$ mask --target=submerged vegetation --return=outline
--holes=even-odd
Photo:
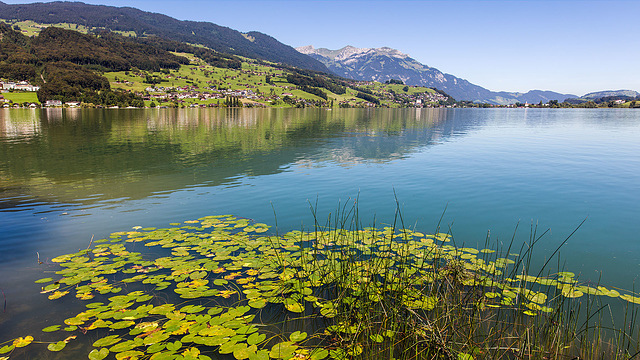
[[[70,342],[85,344],[72,350],[91,359],[260,359],[486,359],[630,358],[638,354],[638,343],[634,304],[640,303],[640,296],[598,285],[581,285],[570,271],[529,273],[531,250],[539,238],[532,229],[531,240],[520,249],[479,249],[457,246],[450,233],[425,234],[396,224],[382,227],[362,227],[354,210],[307,231],[291,231],[282,236],[265,224],[229,215],[209,216],[161,229],[141,228],[114,233],[107,239],[92,241],[87,249],[51,259],[61,266],[55,276],[37,280],[45,297],[84,308],[60,323],[45,327],[42,334],[31,334],[0,343],[0,359],[7,359],[32,343],[46,344],[50,352],[64,352]],[[627,305],[626,327],[604,326],[607,301],[615,298]]]

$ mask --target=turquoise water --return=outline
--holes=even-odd
[[[313,227],[312,206],[322,222],[340,207],[358,201],[359,216],[364,225],[392,223],[398,207],[405,226],[424,231],[451,231],[458,245],[483,247],[489,231],[491,245],[515,242],[516,249],[529,240],[532,224],[537,224],[539,233],[550,230],[535,247],[534,265],[541,265],[584,219],[584,223],[560,251],[560,266],[581,275],[579,280],[632,289],[640,271],[640,112],[626,109],[449,109],[363,110],[353,109],[253,110],[166,109],[142,110],[4,110],[0,111],[0,285],[6,297],[6,311],[0,314],[0,340],[25,331],[38,319],[43,321],[49,301],[33,282],[51,267],[48,259],[89,246],[90,241],[136,226],[165,227],[169,224],[216,214],[235,214],[276,226],[282,231]]]

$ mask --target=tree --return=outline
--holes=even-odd
[[[408,86],[404,86],[402,90],[405,92],[408,92],[409,88]]]

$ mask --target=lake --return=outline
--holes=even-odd
[[[357,204],[359,218],[364,226],[393,224],[400,212],[403,226],[425,232],[451,232],[457,246],[484,247],[488,235],[490,245],[506,247],[514,239],[513,253],[529,240],[534,225],[538,235],[549,229],[535,246],[533,264],[540,267],[569,235],[584,221],[551,262],[554,267],[577,273],[580,280],[632,290],[640,268],[640,112],[627,109],[173,109],[94,110],[90,109],[0,109],[0,282],[7,308],[0,315],[0,340],[45,327],[48,301],[34,282],[53,266],[49,259],[85,248],[94,240],[137,226],[160,227],[209,215],[230,214],[277,226],[278,232],[314,228],[314,213],[322,225],[341,208]]]

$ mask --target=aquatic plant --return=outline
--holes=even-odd
[[[89,248],[51,259],[60,266],[55,276],[36,280],[49,300],[85,303],[84,309],[60,323],[41,330],[58,338],[47,345],[49,352],[61,352],[73,340],[92,344],[84,350],[89,359],[198,359],[227,358],[259,360],[276,359],[452,359],[501,358],[551,359],[570,355],[587,356],[605,350],[610,358],[627,358],[639,349],[634,332],[614,328],[614,342],[605,348],[604,326],[588,324],[593,317],[602,319],[603,300],[615,298],[628,302],[632,310],[640,300],[637,294],[579,283],[570,271],[528,273],[532,247],[539,238],[534,234],[520,256],[510,249],[479,249],[455,246],[451,233],[426,234],[403,226],[361,227],[356,212],[349,211],[307,231],[292,231],[280,236],[267,225],[229,215],[209,216],[161,229],[140,227],[111,234],[109,238],[93,241]],[[31,335],[0,344],[0,356],[30,344],[35,338]]]

